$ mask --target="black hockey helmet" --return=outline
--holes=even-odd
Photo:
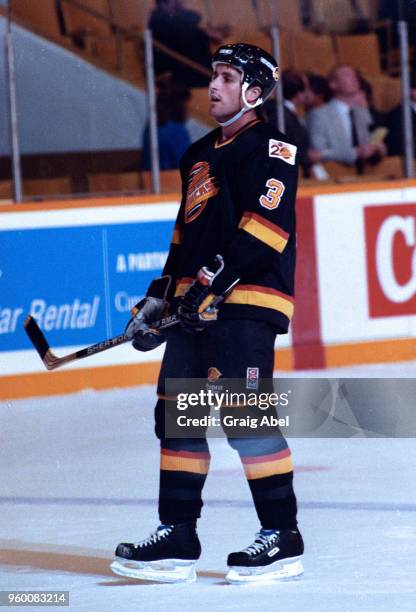
[[[279,78],[279,68],[276,61],[273,56],[259,47],[243,43],[235,43],[221,46],[214,54],[212,60],[212,65],[219,63],[228,64],[241,71],[243,75],[242,84],[242,92],[244,103],[248,106],[254,107],[264,103],[267,98],[272,92]],[[249,105],[246,100],[245,96],[245,92],[249,87],[256,85],[261,86],[262,94],[254,105]]]

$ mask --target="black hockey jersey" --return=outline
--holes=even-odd
[[[212,291],[219,296],[235,279],[241,279],[220,307],[219,318],[266,320],[273,324],[278,333],[286,333],[294,308],[294,282],[296,239],[295,232],[295,203],[297,184],[296,147],[285,140],[285,136],[271,125],[255,119],[226,141],[220,142],[221,129],[216,129],[189,147],[181,161],[182,199],[164,272],[174,279],[172,295],[173,303],[186,292],[201,266],[209,266],[217,254],[223,255],[225,267],[212,286]]]

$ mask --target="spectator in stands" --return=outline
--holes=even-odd
[[[285,133],[290,141],[297,146],[298,150],[297,156],[306,178],[310,176],[311,165],[320,161],[321,157],[319,151],[312,149],[310,143],[309,134],[303,119],[304,104],[307,87],[307,81],[305,75],[290,69],[283,72],[282,79],[284,102],[284,111]],[[274,100],[271,100],[264,105],[264,111],[269,122],[276,124],[276,105]]]
[[[384,143],[371,143],[371,136],[374,120],[368,108],[364,103],[365,97],[360,87],[359,79],[355,70],[348,66],[338,66],[329,75],[328,82],[333,98],[326,104],[309,112],[307,120],[312,146],[320,151],[323,161],[331,160],[351,165],[355,164],[359,173],[362,173],[364,164],[367,161],[374,163],[382,158],[387,152]]]
[[[314,74],[305,74],[306,82],[306,87],[304,99],[304,106],[306,112],[323,105],[329,101],[331,97],[329,86],[326,78],[320,75]]]
[[[386,139],[386,143],[389,155],[404,155],[405,149],[403,135],[403,125],[402,106],[400,105],[392,110],[387,117],[386,124],[389,131]],[[414,149],[413,154],[416,158],[416,69],[411,76],[410,91],[411,111],[413,134],[413,145]]]
[[[161,170],[179,169],[179,161],[185,151],[191,144],[189,135],[186,125],[190,95],[189,90],[183,85],[168,81],[160,83],[157,99],[158,135],[159,157],[159,164]],[[143,139],[142,170],[150,170],[151,166],[150,141],[149,125],[144,128]]]
[[[386,118],[385,114],[377,110],[374,105],[373,93],[373,89],[371,83],[361,75],[358,75],[360,86],[360,90],[356,100],[356,106],[361,106],[369,109],[370,112],[373,119],[373,124],[371,127],[372,130],[378,127],[386,125]]]
[[[310,177],[311,166],[320,161],[321,157],[320,152],[311,148],[309,136],[303,117],[305,97],[307,91],[305,75],[294,70],[285,70],[282,75],[284,106],[285,132],[288,138],[298,149],[298,159],[306,178]],[[276,104],[275,100],[269,100],[264,106],[264,111],[267,121],[276,125]]]
[[[190,87],[205,87],[209,84],[211,69],[211,57],[210,40],[220,45],[224,33],[218,29],[207,31],[200,26],[201,15],[194,11],[187,9],[185,0],[156,0],[156,7],[150,16],[149,27],[152,31],[154,39],[168,47],[172,50],[199,64],[206,72],[201,72],[170,56],[155,47],[155,75],[169,73],[178,81]]]

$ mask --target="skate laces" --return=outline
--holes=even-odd
[[[258,533],[256,534],[256,538],[254,542],[243,550],[242,552],[246,553],[251,556],[261,552],[268,548],[276,540],[279,535],[279,530],[263,529]]]
[[[142,540],[134,544],[135,548],[141,547],[145,547],[156,543],[171,533],[173,529],[173,525],[167,525],[161,524],[149,537]]]

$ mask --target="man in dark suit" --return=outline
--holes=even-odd
[[[404,155],[403,122],[402,111],[402,107],[400,104],[390,112],[387,118],[387,127],[389,131],[386,139],[386,143],[388,150],[388,154],[392,156],[397,155]],[[410,92],[411,106],[411,111],[413,131],[414,157],[416,157],[416,69],[411,76]]]

